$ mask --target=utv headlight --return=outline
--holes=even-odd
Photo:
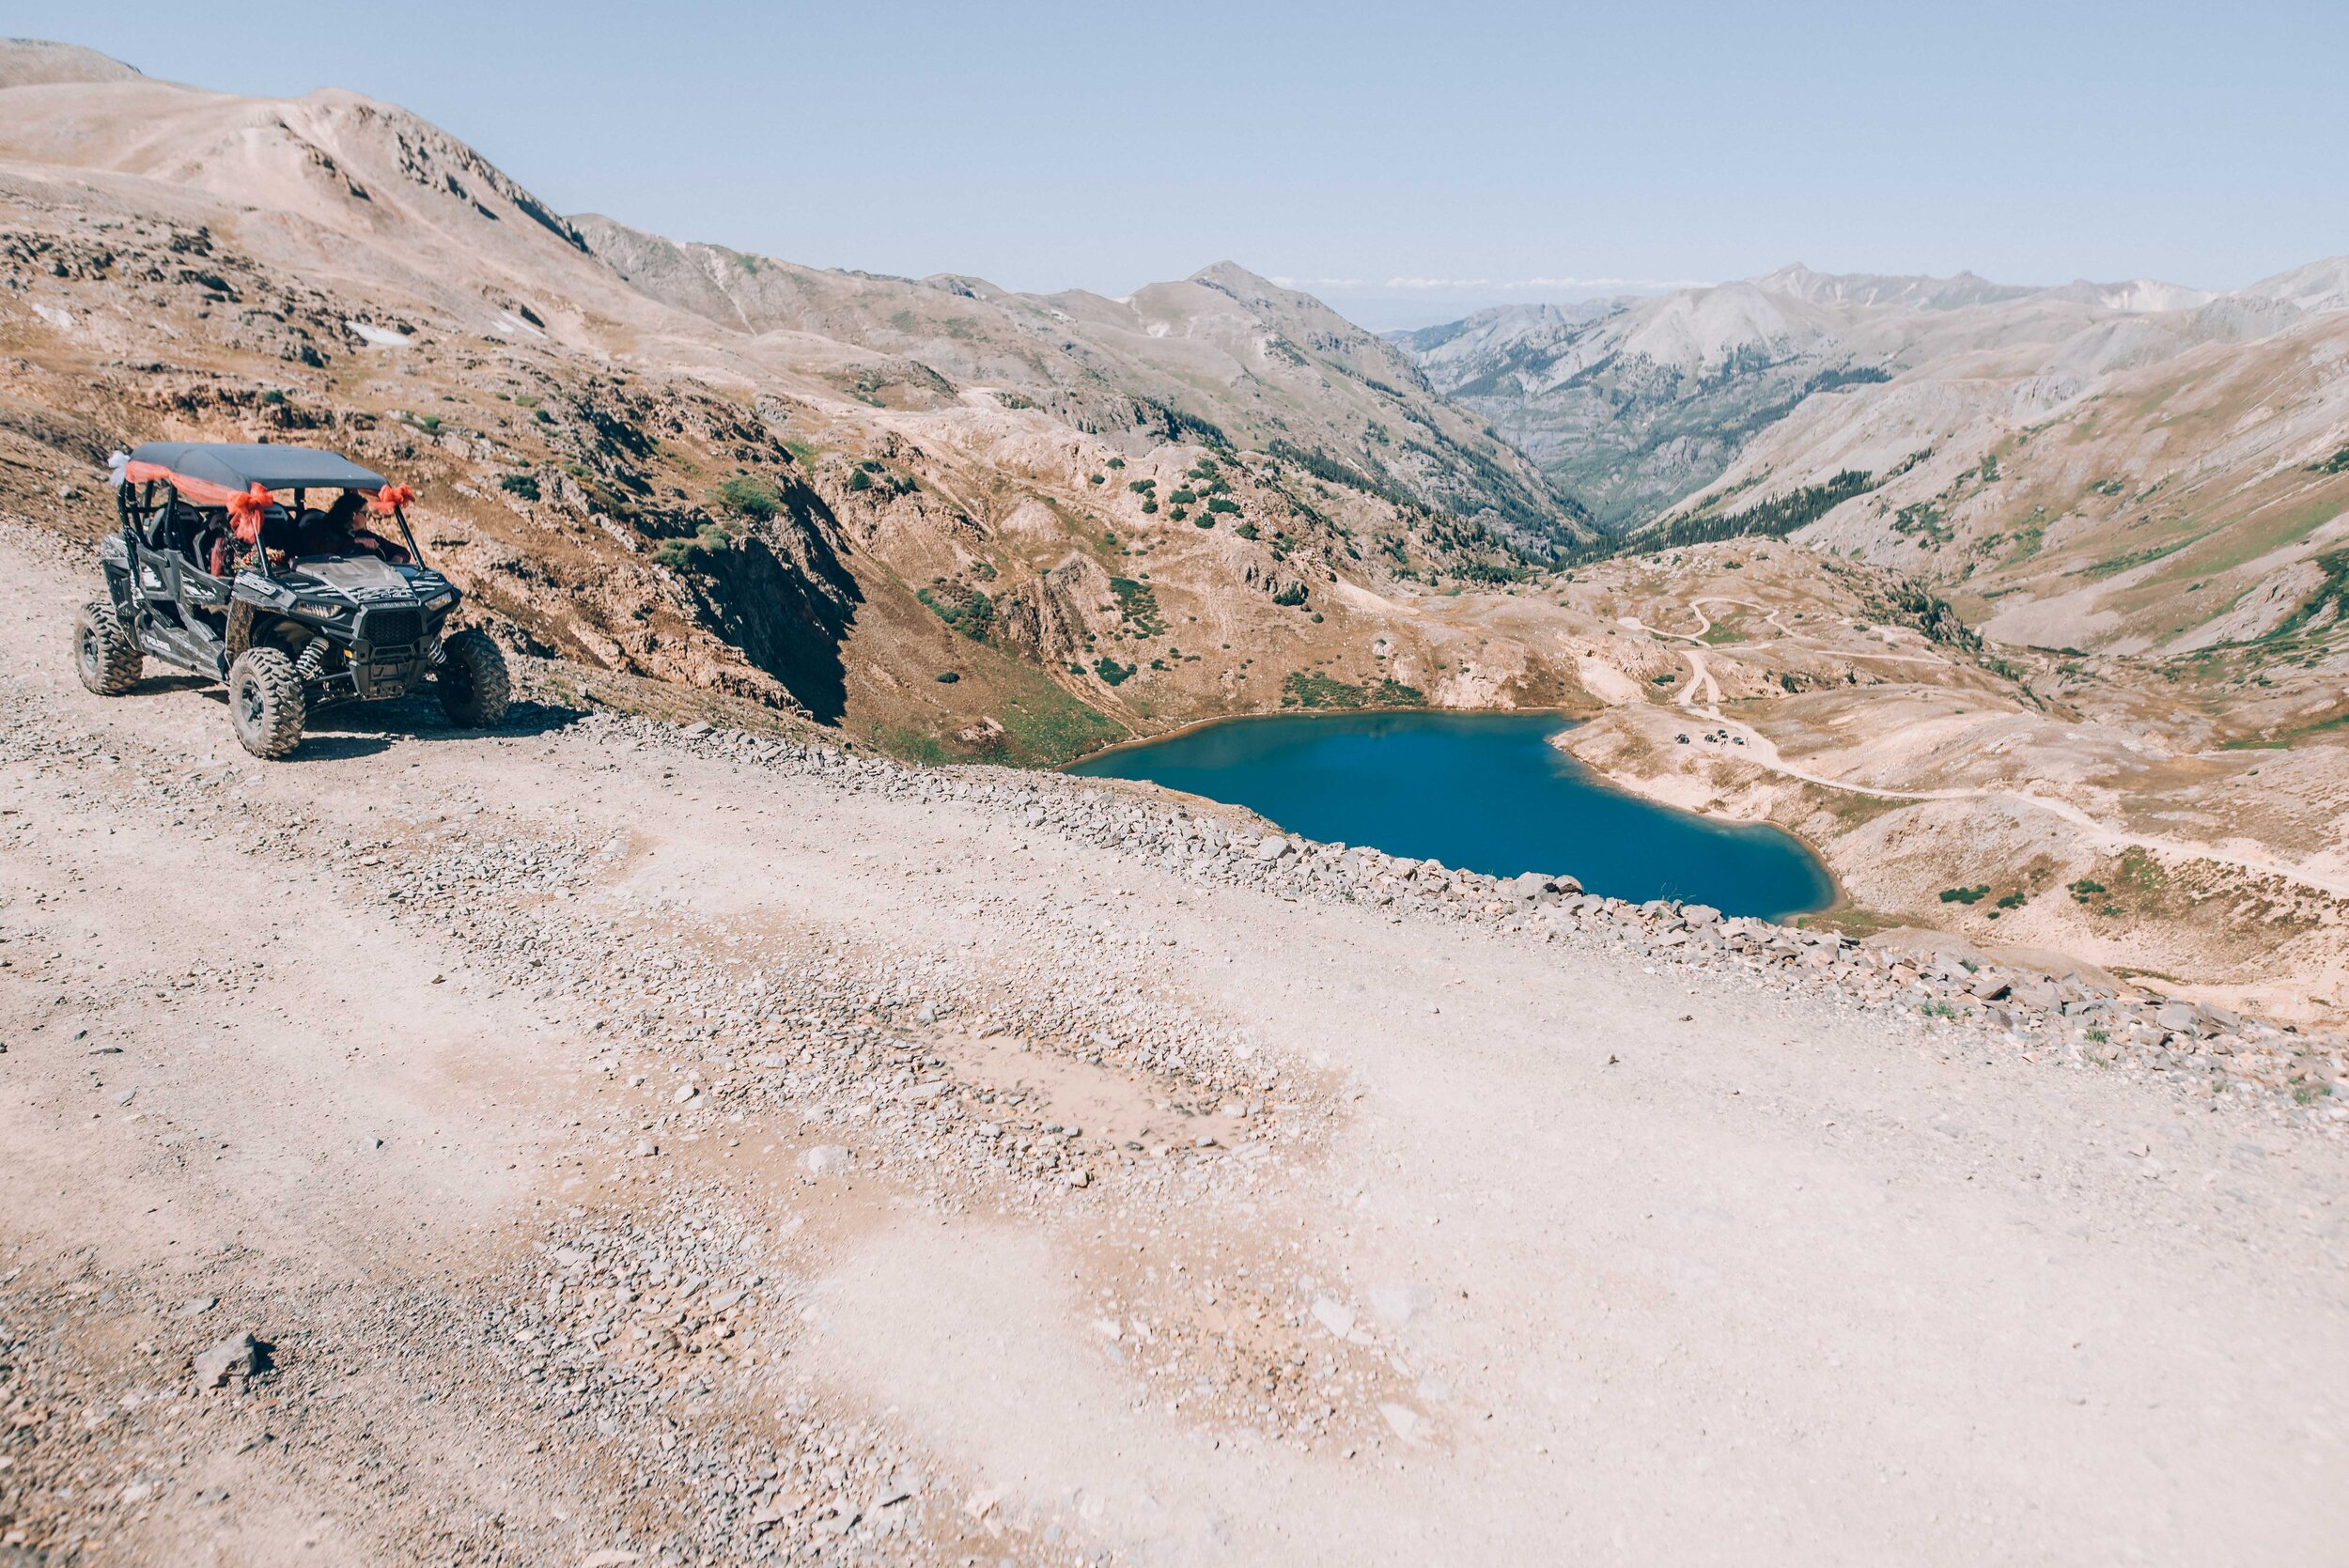
[[[318,620],[331,620],[340,614],[344,607],[339,605],[298,602],[292,608],[292,613],[298,615]]]
[[[429,613],[436,613],[448,608],[456,602],[458,596],[454,590],[447,590],[424,600],[423,609]]]

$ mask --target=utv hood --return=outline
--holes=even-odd
[[[377,595],[387,589],[403,593],[410,591],[409,582],[392,565],[369,554],[345,558],[298,560],[292,571],[355,597]]]

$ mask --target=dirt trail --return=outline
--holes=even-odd
[[[1737,760],[1750,762],[1770,772],[1814,785],[1878,799],[1917,801],[1968,800],[1991,801],[2052,815],[2076,827],[2102,850],[2112,852],[2137,847],[2177,860],[2203,860],[2260,876],[2270,876],[2338,897],[2349,897],[2349,879],[2285,862],[2245,854],[2198,841],[2141,833],[2106,824],[2077,805],[2027,791],[1967,787],[1906,790],[1867,785],[1806,769],[1783,760],[1775,744],[1753,726],[1727,717],[1719,711],[1720,691],[1702,651],[1703,639],[1713,625],[1701,607],[1705,603],[1733,603],[1758,610],[1763,606],[1705,595],[1689,603],[1700,625],[1695,634],[1671,632],[1646,626],[1636,616],[1618,617],[1621,625],[1693,644],[1683,651],[1691,675],[1674,698],[1674,705],[1745,738]],[[1931,657],[1883,653],[1864,657],[1900,661],[1941,663]]]
[[[528,708],[498,737],[352,717],[278,767],[242,759],[210,694],[162,680],[110,703],[72,683],[62,647],[78,579],[10,531],[0,562],[40,611],[0,627],[0,1181],[18,1197],[0,1215],[0,1532],[104,1560],[163,1563],[824,1560],[1205,1563],[2333,1561],[2349,1531],[2349,1346],[2341,1147],[2113,1074],[2055,1071],[1965,1034],[1578,945],[1197,881],[1174,864],[1088,845],[1013,809],[710,757],[614,723]],[[274,1344],[272,1368],[199,1390],[188,1359],[235,1328]]]

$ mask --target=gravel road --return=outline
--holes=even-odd
[[[32,612],[0,628],[0,1564],[634,1563],[2322,1563],[2349,1541],[2349,1314],[2344,1313],[2343,1141],[2247,1106],[2026,1051],[1972,1025],[1899,1017],[1727,962],[1707,969],[1522,920],[1490,924],[1201,869],[1247,823],[1187,815],[1187,851],[1124,823],[1170,810],[1135,787],[967,771],[945,777],[526,702],[498,736],[452,732],[424,705],[328,717],[293,762],[263,766],[237,752],[215,692],[160,674],[119,700],[86,695],[67,663],[65,617],[91,582],[57,546],[0,524],[0,563]]]

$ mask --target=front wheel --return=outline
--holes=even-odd
[[[263,759],[279,759],[290,754],[301,742],[305,718],[305,700],[302,677],[287,655],[275,647],[256,647],[241,653],[230,667],[227,681],[229,715],[239,741],[248,753]]]
[[[441,644],[441,661],[435,674],[436,693],[448,721],[461,727],[492,727],[505,718],[510,699],[510,682],[501,648],[484,632],[470,628],[445,638]]]
[[[84,686],[94,693],[112,696],[126,693],[135,686],[143,675],[144,656],[133,637],[121,623],[111,602],[92,601],[80,608],[74,620],[73,642],[76,670]]]

